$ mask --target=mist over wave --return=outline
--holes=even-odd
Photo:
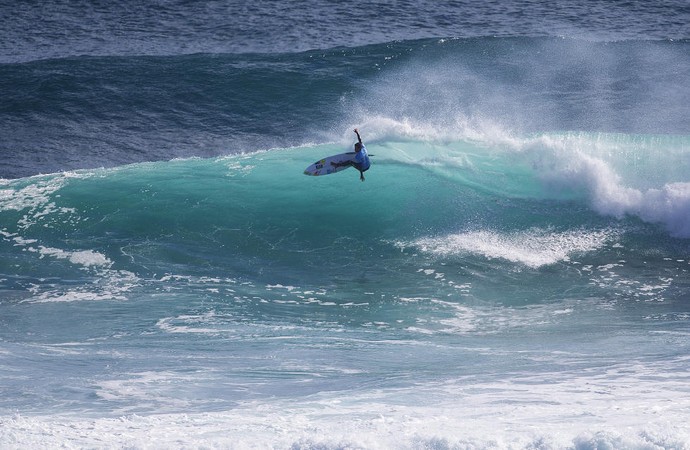
[[[378,113],[399,119],[409,118],[447,130],[492,124],[517,132],[576,131],[688,134],[687,122],[689,90],[682,81],[682,74],[688,72],[690,61],[687,55],[688,42],[628,42],[600,43],[567,39],[499,39],[484,38],[480,39],[452,39],[436,41],[405,42],[390,47],[391,54],[381,74],[363,87],[363,94],[355,96],[347,106],[359,113]]]
[[[547,132],[590,132],[688,135],[690,93],[682,75],[690,70],[686,41],[654,41],[594,42],[552,38],[476,38],[418,40],[290,54],[206,54],[159,57],[80,57],[0,66],[10,89],[0,109],[0,129],[5,137],[1,145],[0,176],[10,178],[82,168],[110,167],[128,163],[195,156],[208,157],[299,145],[332,142],[350,145],[352,126],[370,122],[367,139],[386,138],[381,132],[393,132],[392,137],[414,131],[417,139],[450,140],[471,139],[476,132],[481,140]],[[375,118],[394,121],[395,130],[383,122],[381,131],[371,123]]]

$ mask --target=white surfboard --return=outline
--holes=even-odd
[[[355,161],[355,152],[344,153],[330,156],[320,160],[312,164],[304,170],[304,175],[317,176],[326,175],[338,172],[353,166],[348,165],[342,166],[335,166],[331,163],[340,163],[350,161]]]

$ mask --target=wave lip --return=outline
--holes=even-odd
[[[684,182],[666,184],[662,189],[651,189],[642,194],[636,207],[638,214],[643,220],[651,222],[659,222],[664,224],[672,236],[677,237],[686,238],[690,238],[690,183]]]
[[[690,238],[690,182],[673,181],[674,177],[684,177],[682,173],[687,161],[687,145],[685,139],[677,143],[668,138],[666,144],[659,144],[657,138],[647,138],[645,143],[636,143],[634,137],[628,137],[620,143],[615,142],[614,136],[606,135],[596,137],[570,136],[550,136],[544,135],[534,139],[526,139],[516,145],[516,150],[530,153],[538,177],[545,186],[561,190],[583,190],[587,193],[592,209],[600,214],[621,218],[627,215],[635,216],[646,222],[662,224],[673,237]],[[669,153],[665,158],[658,157],[653,163],[642,164],[636,167],[624,159],[646,160],[663,149]],[[644,185],[655,178],[658,187]],[[655,143],[662,148],[654,148]]]

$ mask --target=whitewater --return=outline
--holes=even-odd
[[[3,6],[0,42],[0,290],[0,448],[583,449],[690,449],[690,82],[689,8],[682,2],[590,2],[450,4],[364,2],[353,11],[318,1],[246,5],[235,2],[175,3],[77,6],[58,2]],[[357,127],[373,161],[363,183],[354,169],[322,177],[306,177],[302,170],[321,157],[352,150]],[[372,31],[351,36],[351,24]]]

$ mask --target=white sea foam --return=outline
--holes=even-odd
[[[648,159],[648,154],[655,151],[654,145],[662,145],[656,139],[642,145],[631,140],[621,142],[611,137],[607,139],[590,135],[567,134],[563,135],[543,135],[532,138],[512,139],[504,141],[505,146],[525,155],[546,187],[558,190],[573,189],[587,192],[593,209],[599,213],[620,218],[626,215],[634,215],[647,222],[663,224],[673,237],[690,237],[690,182],[686,181],[688,176],[682,168],[687,165],[688,153],[681,143],[677,148],[664,149],[672,158],[668,162],[660,158],[649,165],[628,169],[629,175],[624,178],[623,168],[631,165],[628,160]],[[660,181],[658,187],[650,187],[650,176],[661,177],[660,171],[668,171],[667,181]],[[680,181],[672,180],[673,177],[684,177]]]
[[[223,327],[219,326],[219,321],[212,310],[206,313],[198,315],[185,315],[174,317],[161,318],[157,323],[156,326],[163,331],[170,333],[189,333],[208,334],[227,333],[230,331],[227,326]],[[214,328],[208,325],[216,325]]]
[[[191,402],[177,397],[173,393],[182,385],[186,385],[198,379],[200,375],[193,372],[184,374],[162,371],[150,371],[128,374],[125,378],[99,381],[95,394],[101,399],[121,405],[117,410],[119,414],[125,414],[139,410],[143,407],[156,405],[159,409],[183,409],[189,406]]]
[[[29,208],[34,208],[45,205],[50,203],[50,195],[62,188],[65,180],[58,178],[42,180],[38,179],[34,182],[18,189],[10,188],[0,189],[0,211],[5,210],[13,210],[20,211]],[[8,180],[2,180],[5,186],[12,185]]]
[[[528,373],[495,380],[491,376],[471,377],[439,383],[419,383],[413,390],[381,389],[342,394],[322,393],[297,401],[293,398],[251,401],[229,411],[177,414],[128,415],[115,418],[85,418],[62,416],[27,417],[16,415],[0,418],[0,448],[18,448],[94,447],[101,448],[283,448],[306,449],[383,448],[562,449],[690,449],[690,430],[688,426],[690,399],[687,395],[687,376],[658,378],[658,373],[675,373],[676,366],[651,366],[633,363],[612,365],[604,370],[580,370],[537,378]],[[145,404],[184,408],[185,400],[163,404],[160,395],[174,391],[179,383],[192,383],[199,374],[192,373],[182,376],[168,372],[142,372],[125,379],[99,382],[99,398],[125,405]]]
[[[436,299],[399,299],[407,302],[411,301],[429,303],[438,311],[443,311],[442,317],[431,322],[424,321],[418,322],[413,326],[407,327],[407,331],[431,335],[435,334],[470,335],[474,337],[482,335],[495,335],[523,329],[532,330],[536,328],[552,325],[556,326],[570,320],[566,318],[580,312],[584,305],[577,301],[562,300],[556,309],[553,305],[536,305],[521,307],[505,307],[501,306],[489,307],[470,306],[454,301],[447,301]],[[585,304],[584,308],[599,308],[598,304]]]
[[[58,191],[64,187],[71,178],[87,178],[92,176],[88,173],[65,172],[60,174],[48,176],[37,176],[24,179],[19,183],[12,180],[0,180],[0,212],[9,210],[20,211],[27,210],[26,214],[16,222],[20,229],[25,230],[47,218],[51,218],[55,214],[71,214],[75,212],[75,208],[63,207],[58,207],[53,199]],[[23,182],[27,181],[31,182],[24,186]]]
[[[603,230],[593,231],[577,230],[561,232],[537,228],[533,228],[525,231],[505,233],[487,230],[471,231],[435,237],[427,237],[419,239],[408,244],[398,243],[401,247],[413,246],[424,252],[442,256],[460,255],[470,253],[484,256],[491,259],[498,258],[536,268],[542,266],[556,263],[560,261],[568,261],[573,254],[589,252],[599,249],[616,234],[611,230]]]
[[[88,268],[93,266],[106,267],[110,267],[113,263],[106,256],[98,252],[92,250],[70,251],[66,251],[61,249],[39,246],[36,251],[42,256],[40,257],[49,256],[59,259],[64,259],[69,260],[70,263]]]
[[[67,286],[57,287],[53,285],[45,286],[35,285],[28,290],[33,295],[25,301],[35,303],[113,300],[126,300],[126,293],[138,286],[141,280],[133,273],[129,271],[112,269],[113,263],[107,256],[94,250],[67,250],[39,245],[37,239],[27,239],[15,233],[3,231],[0,234],[4,239],[14,241],[16,247],[23,247],[26,252],[39,254],[39,258],[52,258],[66,261],[80,269],[98,278],[98,280],[82,286]]]
[[[109,269],[96,272],[99,279],[98,281],[75,287],[56,287],[52,286],[48,288],[37,286],[30,290],[33,295],[25,302],[36,303],[74,302],[81,301],[95,301],[114,300],[123,301],[128,299],[127,294],[137,287],[141,283],[141,279],[131,272],[122,270],[112,270]]]

